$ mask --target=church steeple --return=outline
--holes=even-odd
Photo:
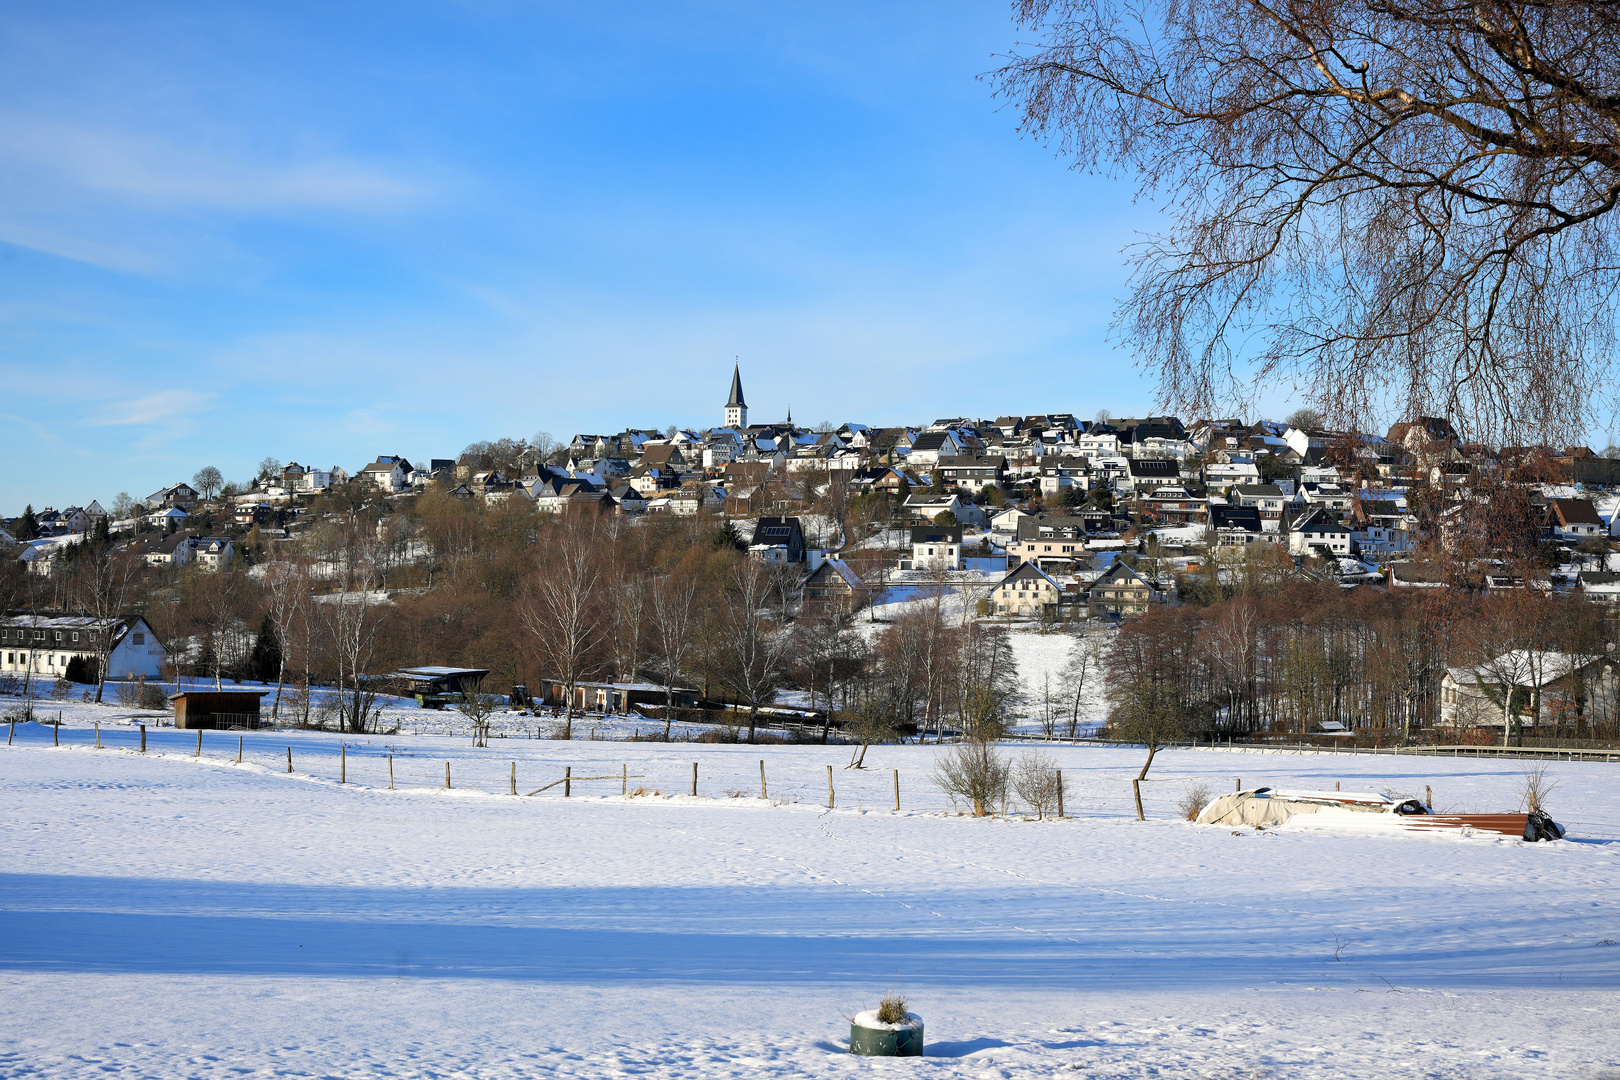
[[[724,426],[741,429],[747,427],[747,408],[740,379],[740,364],[735,364],[733,377],[724,412]]]

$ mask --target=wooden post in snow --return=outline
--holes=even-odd
[[[394,780],[392,755],[388,756],[389,790],[394,790]]]
[[[8,735],[7,745],[10,746],[14,738],[16,725],[16,721],[12,720],[10,723],[10,729]]]
[[[833,779],[833,769],[831,765],[827,765],[828,799],[828,808],[831,809],[835,807],[835,795]]]
[[[59,736],[61,722],[60,713],[59,715],[58,724],[53,727],[53,745],[60,747]]]
[[[627,764],[621,764],[622,771],[621,784],[621,796],[627,796],[627,783],[628,777],[627,768]]]
[[[197,744],[194,756],[200,758],[200,755],[202,747],[202,730],[198,728],[197,737]]]
[[[768,790],[764,760],[760,759],[759,763],[760,769],[761,791],[761,796],[762,800],[768,800]]]
[[[287,773],[290,774],[293,772],[293,761],[290,746],[287,749]]]
[[[99,721],[94,722],[95,732],[95,747],[100,750],[101,744],[99,732]]]
[[[140,724],[140,751],[143,755],[146,751],[146,727],[144,724]]]
[[[340,745],[340,784],[346,784],[346,746]]]
[[[237,763],[242,763],[243,755],[244,736],[239,735],[239,746]]]
[[[444,788],[447,790],[451,788],[450,762],[446,761],[445,764],[445,777]]]
[[[510,785],[510,794],[517,795],[516,784],[516,761],[511,762]]]
[[[564,790],[564,794],[565,798],[571,797],[571,766],[565,767]]]
[[[1061,770],[1056,770],[1057,794],[1057,807],[1059,820],[1064,817],[1064,787]]]
[[[693,761],[692,766],[691,796],[696,797],[697,793],[698,769],[698,763]]]
[[[894,806],[896,813],[901,809],[900,798],[900,789],[898,769],[894,769],[893,774]]]

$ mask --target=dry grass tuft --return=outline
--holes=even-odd
[[[879,1022],[887,1024],[897,1024],[907,1022],[907,998],[902,994],[894,993],[885,996],[880,1002],[877,1012],[877,1018]]]
[[[1178,809],[1187,821],[1196,821],[1203,809],[1210,803],[1213,794],[1209,786],[1203,783],[1194,783],[1187,787],[1177,805]]]

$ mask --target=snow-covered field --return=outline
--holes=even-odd
[[[0,754],[0,1076],[259,1077],[841,1077],[855,1074],[990,1077],[1619,1077],[1620,795],[1613,764],[1557,763],[1552,808],[1572,833],[1563,843],[1196,827],[1174,820],[1173,803],[1191,781],[1419,792],[1428,784],[1441,807],[1509,810],[1517,800],[1520,762],[1183,750],[1159,755],[1146,824],[1131,820],[1128,792],[1139,751],[1089,746],[1050,748],[1067,781],[1070,821],[979,820],[953,815],[928,779],[934,746],[874,747],[861,774],[845,770],[848,748],[495,740],[487,751],[441,735],[354,739],[309,732],[246,734],[239,766],[234,734],[189,732],[152,728],[144,758],[129,726],[104,725],[101,751],[86,723],[69,717],[58,749],[47,729],[26,725]],[[928,1058],[905,1061],[855,1059],[842,1051],[849,1015],[896,987],[927,1020]],[[620,780],[588,780],[529,798],[507,796],[514,761],[523,792],[562,776],[622,776],[649,794],[622,798]],[[837,809],[826,809],[826,766],[833,765]],[[893,812],[893,770],[899,770],[903,810]],[[772,798],[757,797],[762,758]],[[686,796],[697,761],[700,796]]]

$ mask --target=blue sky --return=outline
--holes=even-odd
[[[1045,410],[1137,412],[1152,406],[1152,385],[1105,336],[1126,273],[1121,249],[1156,220],[1127,182],[1078,174],[1024,138],[978,76],[1014,41],[1007,3],[515,3],[77,3],[14,0],[0,27],[0,423],[11,466],[0,472],[0,513],[150,492],[210,464],[244,480],[262,456],[353,469],[381,453],[450,457],[474,439],[718,423],[734,356],[740,356],[752,418],[884,422]]]

